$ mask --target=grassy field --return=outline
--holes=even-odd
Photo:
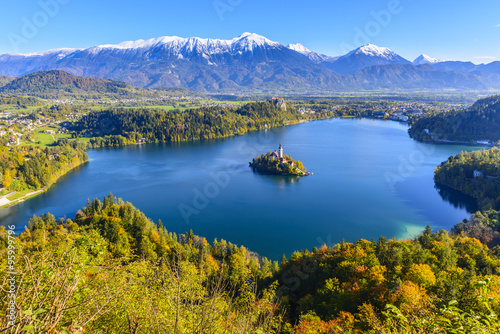
[[[59,129],[56,127],[52,127],[46,126],[48,127],[42,127],[35,130],[34,135],[34,142],[23,142],[24,145],[36,146],[45,147],[50,146],[57,142],[57,141],[62,139],[75,140],[82,142],[88,142],[91,138],[80,138],[72,139],[71,134],[67,133],[61,134],[55,134],[53,135],[45,133],[46,130],[51,130],[56,131]]]
[[[9,199],[7,200],[13,201],[22,197],[23,197],[29,193],[33,192],[33,190],[28,189],[23,191],[17,192],[14,194],[6,198]]]
[[[4,105],[0,104],[0,111],[5,112],[13,112],[26,113],[30,112],[35,111],[41,108],[40,106],[28,106],[25,108],[21,108],[15,105]]]
[[[236,106],[238,106],[246,104],[250,102],[255,102],[253,101],[246,100],[242,101],[237,101],[211,100],[200,100],[199,103],[204,104],[230,104]]]
[[[45,133],[45,131],[50,130],[51,130],[55,132],[59,129],[55,127],[42,127],[35,130],[34,137],[34,144],[37,145],[44,147],[51,145],[59,139],[65,138],[69,138],[70,136],[71,135],[61,134],[55,134],[53,135]]]
[[[175,107],[172,105],[145,106],[139,107],[125,107],[123,108],[130,109],[149,109],[158,110],[171,111],[177,109],[184,111],[182,110],[197,108],[197,106],[193,105],[188,105],[180,106],[178,103]]]
[[[18,192],[12,195],[7,197],[7,198],[10,202],[10,203],[0,206],[0,209],[3,208],[14,205],[20,202],[20,201],[24,201],[30,198],[35,196],[44,191],[43,189],[41,190],[36,191],[30,190],[26,190]],[[32,194],[26,197],[25,196],[29,194],[31,193]]]
[[[193,105],[180,106],[180,104],[176,104],[176,106],[170,105],[161,105],[139,106],[117,106],[113,105],[105,106],[100,105],[98,106],[92,106],[90,109],[93,111],[98,111],[105,110],[111,108],[137,109],[152,109],[170,111],[176,109],[183,110],[197,108],[197,106]]]
[[[90,110],[97,111],[104,110],[110,108],[140,109],[149,109],[158,110],[171,111],[177,109],[182,111],[190,109],[194,109],[198,108],[202,105],[213,105],[211,104],[227,105],[227,104],[235,106],[235,107],[243,105],[252,101],[230,101],[208,100],[201,100],[194,102],[182,102],[173,104],[163,105],[156,105],[136,106],[104,105],[91,106]]]
[[[1,190],[0,191],[0,196],[6,195],[7,194],[11,192],[11,191],[4,188]]]

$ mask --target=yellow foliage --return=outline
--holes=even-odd
[[[370,268],[369,272],[369,276],[372,282],[376,284],[380,284],[385,282],[386,280],[385,276],[383,275],[386,273],[387,269],[385,266],[382,266],[378,265],[371,268]]]
[[[5,188],[9,188],[9,187],[11,184],[13,178],[12,173],[13,172],[9,169],[6,169],[4,175],[2,184]]]
[[[462,268],[456,267],[458,268],[451,268],[447,270],[446,269],[446,274],[447,280],[449,280],[458,279],[462,277],[464,271]]]
[[[415,264],[411,266],[406,274],[406,279],[425,288],[428,288],[432,286],[436,283],[436,278],[432,270],[429,265],[423,264]]]
[[[382,325],[381,321],[380,321],[374,308],[371,304],[363,303],[358,309],[358,313],[356,317],[359,325],[364,329],[380,329]]]

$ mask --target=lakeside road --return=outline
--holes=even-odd
[[[13,195],[13,193],[10,193],[1,197],[0,198],[0,209],[12,206],[40,193],[46,190],[45,186],[44,188],[41,189],[37,191],[31,192],[17,199],[11,201],[6,197]]]

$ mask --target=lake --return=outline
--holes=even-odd
[[[448,230],[475,210],[474,201],[449,189],[436,189],[433,180],[433,173],[436,166],[450,156],[474,148],[457,145],[436,145],[417,142],[408,137],[406,125],[390,121],[362,119],[332,119],[311,122],[254,133],[222,140],[175,144],[151,144],[120,148],[89,150],[90,162],[63,177],[46,193],[13,207],[0,210],[0,224],[5,225],[15,224],[21,232],[32,215],[50,212],[57,217],[73,218],[77,210],[84,206],[88,198],[102,198],[110,192],[132,203],[154,221],[161,219],[169,232],[184,233],[190,229],[211,241],[216,238],[242,245],[272,259],[279,259],[284,252],[289,257],[294,250],[331,245],[341,240],[376,239],[380,236],[403,238],[415,237],[428,224],[435,230],[442,229]],[[263,175],[253,172],[248,163],[255,156],[278,148],[281,141],[285,152],[301,162],[313,175],[301,178]]]

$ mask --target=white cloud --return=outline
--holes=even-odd
[[[498,24],[494,27],[500,27],[500,24]]]
[[[489,56],[477,56],[473,58],[477,59],[494,59],[497,57]]]

